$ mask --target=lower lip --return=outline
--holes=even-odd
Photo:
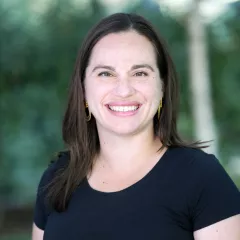
[[[123,112],[119,111],[115,111],[111,110],[107,105],[106,107],[111,114],[115,116],[123,117],[132,116],[136,114],[137,114],[137,113],[139,110],[141,106],[139,106],[136,110]]]

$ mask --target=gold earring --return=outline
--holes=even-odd
[[[85,106],[86,110],[88,110],[88,114],[86,118],[86,121],[90,121],[91,119],[91,113],[88,107],[88,103],[86,101]]]
[[[160,115],[162,106],[162,99],[161,99],[158,109],[158,119],[160,119]]]

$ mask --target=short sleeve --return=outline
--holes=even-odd
[[[191,205],[192,209],[192,215],[193,231],[195,231],[233,216],[239,214],[240,214],[240,193],[238,189],[234,183],[225,170],[214,155],[207,154],[199,158],[194,161],[193,165],[195,165],[193,168],[192,175],[193,179],[195,179],[192,186],[194,188],[193,192]]]
[[[39,183],[37,193],[35,206],[34,211],[34,222],[38,228],[43,229],[44,231],[47,220],[48,213],[47,209],[46,200],[47,190],[47,186],[50,182],[53,176],[53,168],[54,163],[52,163],[45,171],[42,176]]]
[[[42,230],[44,230],[47,222],[48,217],[50,213],[50,207],[48,204],[46,196],[47,196],[47,192],[48,188],[47,187],[54,177],[54,175],[57,171],[61,167],[65,166],[67,153],[60,152],[56,160],[50,163],[48,167],[44,172],[41,177],[38,187],[36,197],[34,212],[33,220],[36,226]]]

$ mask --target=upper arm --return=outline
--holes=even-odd
[[[197,240],[239,240],[240,238],[240,214],[231,217],[223,220],[211,225],[201,229],[194,232],[194,239]]]
[[[32,232],[32,240],[43,240],[44,231],[39,228],[34,224],[36,223],[33,223]]]

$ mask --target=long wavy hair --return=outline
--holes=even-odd
[[[179,91],[175,67],[163,40],[154,29],[150,22],[141,16],[135,14],[117,13],[103,19],[90,30],[83,42],[77,57],[74,73],[70,85],[68,103],[63,122],[62,131],[63,138],[68,150],[69,160],[67,164],[56,173],[48,189],[48,197],[54,209],[61,212],[66,209],[72,194],[77,187],[86,177],[91,170],[93,165],[93,159],[100,150],[100,145],[94,116],[88,123],[86,120],[86,115],[84,86],[85,72],[88,65],[92,50],[96,43],[105,36],[111,33],[115,33],[133,30],[147,38],[153,45],[155,49],[157,58],[157,63],[164,88],[164,95],[160,118],[154,117],[154,134],[159,137],[164,147],[184,147],[201,148],[207,146],[201,146],[202,142],[187,143],[181,139],[177,131],[177,117],[178,99]]]

